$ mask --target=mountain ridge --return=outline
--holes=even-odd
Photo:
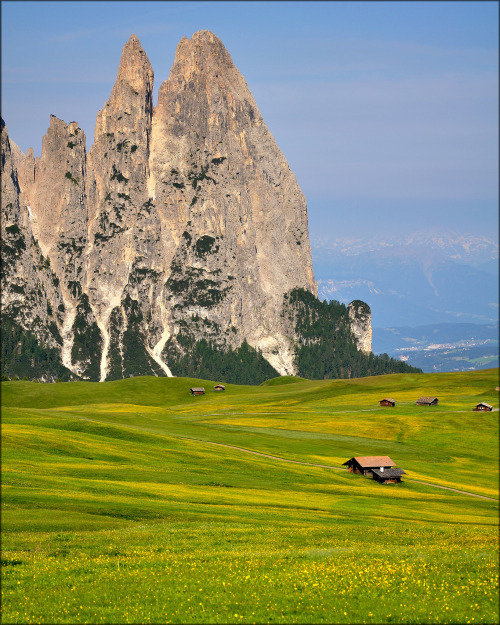
[[[493,241],[484,237],[479,238],[479,245],[484,247],[483,251],[476,249],[472,261],[470,257],[473,242],[478,237],[464,237],[463,242],[469,249],[469,257],[456,258],[456,240],[447,247],[432,245],[430,241],[421,241],[419,245],[410,243],[404,244],[403,239],[394,239],[383,244],[365,240],[339,242],[331,247],[314,245],[312,249],[320,297],[328,299],[332,298],[345,302],[354,298],[365,299],[370,298],[374,327],[409,326],[458,321],[489,323],[496,320],[498,301],[498,263],[495,257],[499,252]]]
[[[455,232],[451,230],[441,232],[437,234],[430,233],[426,230],[421,230],[408,235],[395,235],[387,234],[382,237],[338,238],[332,238],[328,236],[318,237],[312,237],[312,248],[334,256],[340,253],[343,257],[401,246],[416,246],[422,248],[439,250],[447,257],[458,262],[469,264],[479,264],[499,259],[498,241],[491,236],[469,235]]]
[[[309,239],[306,201],[287,162],[263,120],[248,87],[221,41],[210,31],[201,31],[179,42],[169,78],[160,85],[157,107],[153,107],[153,69],[135,34],[124,45],[118,71],[109,99],[97,114],[94,141],[87,153],[85,134],[76,121],[68,124],[52,115],[40,158],[11,145],[2,121],[2,174],[2,234],[10,260],[3,275],[2,313],[38,338],[47,349],[60,350],[61,364],[79,378],[101,381],[134,375],[175,375],[168,362],[179,362],[201,341],[230,354],[247,342],[255,358],[267,360],[274,374],[297,374],[297,331],[285,313],[287,295],[298,289],[317,297]],[[371,320],[369,310],[360,323],[356,305],[350,309],[352,320],[345,329],[347,342],[365,354],[371,353]]]

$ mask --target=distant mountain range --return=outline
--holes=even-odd
[[[499,333],[499,322],[492,324],[453,323],[408,327],[376,328],[377,338],[372,342],[375,353],[392,352],[398,349],[410,348],[408,349],[454,345],[459,346],[466,346],[472,343],[477,345],[492,342],[498,343]]]
[[[373,327],[410,326],[455,322],[494,323],[498,317],[498,243],[487,237],[457,235],[450,233],[437,236],[418,233],[410,237],[342,240],[312,239],[313,261],[320,299],[334,299],[346,303],[359,298],[371,306]]]
[[[400,236],[390,235],[368,238],[337,239],[326,236],[318,237],[311,237],[312,246],[317,251],[323,250],[332,255],[338,254],[351,256],[397,246],[418,246],[440,251],[446,256],[452,260],[476,266],[493,261],[492,266],[496,266],[499,258],[498,241],[490,237],[475,235],[467,235],[451,232],[436,234],[430,234],[426,231],[419,231],[410,235]]]
[[[386,353],[413,366],[420,367],[425,372],[448,371],[461,371],[481,369],[499,366],[499,322],[491,324],[450,323],[408,327],[374,328],[373,333],[373,349],[375,353]]]

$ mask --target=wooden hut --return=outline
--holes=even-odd
[[[194,387],[190,388],[191,395],[201,395],[205,394],[205,391],[204,387]]]
[[[218,384],[214,386],[214,391],[225,391],[225,386],[221,384]]]
[[[438,398],[436,397],[427,397],[423,396],[425,397],[420,397],[416,402],[417,405],[426,405],[424,406],[438,405]]]
[[[390,469],[378,468],[380,469],[373,468],[372,471],[373,475],[373,479],[380,483],[397,483],[401,482],[401,476],[406,473],[403,469],[399,468],[388,468]]]
[[[350,472],[364,475],[366,477],[371,477],[378,482],[383,483],[396,483],[401,482],[401,476],[406,473],[403,469],[395,467],[395,464],[389,456],[371,456],[367,457],[354,457],[342,464],[347,467]]]
[[[476,405],[474,409],[473,407],[473,411],[492,411],[493,409],[492,405],[489,404],[485,402],[481,402],[477,404]]]
[[[380,406],[385,406],[394,407],[397,401],[392,398],[385,398],[379,401]]]
[[[361,474],[368,477],[372,477],[374,468],[385,471],[395,466],[395,464],[389,456],[370,456],[368,457],[354,457],[342,464],[348,467],[349,472]]]

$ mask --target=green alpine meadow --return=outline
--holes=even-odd
[[[459,373],[399,373],[352,379],[314,381],[285,375],[254,386],[227,384],[222,392],[213,390],[218,381],[189,378],[141,377],[98,383],[77,381],[48,384],[25,381],[2,381],[2,623],[452,623],[497,624],[499,620],[498,587],[498,369]],[[400,484],[383,484],[346,470],[343,462],[358,456],[389,456],[405,473]],[[415,401],[421,396],[438,397],[438,406],[418,406]],[[479,401],[493,405],[493,411],[474,412]],[[395,407],[381,407],[380,400],[389,397],[397,401]],[[190,388],[204,387],[204,395],[192,396]]]

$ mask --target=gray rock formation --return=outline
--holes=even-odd
[[[372,351],[372,335],[371,312],[369,306],[365,303],[359,300],[355,300],[348,305],[348,315],[351,322],[351,330],[356,339],[358,350],[368,354]]]
[[[43,340],[59,347],[63,364],[82,378],[104,380],[143,374],[172,375],[167,354],[183,351],[182,337],[210,340],[221,348],[238,347],[245,340],[259,351],[280,374],[295,374],[294,339],[283,317],[284,295],[297,287],[317,295],[308,232],[306,202],[294,176],[266,126],[245,81],[218,38],[206,30],[180,41],[170,75],[160,88],[157,108],[152,109],[153,70],[135,34],[124,46],[117,77],[108,101],[97,115],[94,143],[86,155],[84,134],[75,121],[67,124],[52,115],[40,158],[34,159],[31,148],[26,155],[2,133],[3,168],[2,187],[2,233],[14,248],[4,280],[3,311]],[[25,309],[30,296],[30,313]]]
[[[1,291],[2,295],[2,316],[7,315],[23,327],[31,329],[47,347],[61,349],[62,345],[61,333],[63,300],[61,296],[59,280],[53,270],[50,258],[44,255],[33,235],[33,213],[26,196],[21,189],[15,163],[18,158],[24,161],[24,156],[16,145],[12,151],[5,123],[1,120],[1,194],[2,208],[1,231],[2,253]]]
[[[176,245],[172,274],[165,295],[172,311],[173,333],[180,322],[194,315],[210,322],[216,340],[235,346],[245,338],[253,347],[257,347],[276,370],[283,374],[294,372],[290,341],[284,333],[280,317],[284,294],[295,287],[302,287],[316,294],[308,232],[306,201],[284,157],[266,126],[244,79],[233,64],[231,58],[218,38],[208,31],[202,31],[179,43],[169,79],[160,86],[158,103],[153,118],[150,189],[160,217],[167,224]],[[179,292],[179,279],[187,279],[190,283],[188,291]],[[195,336],[201,336],[200,331],[192,327]],[[182,267],[181,276],[176,267]]]

